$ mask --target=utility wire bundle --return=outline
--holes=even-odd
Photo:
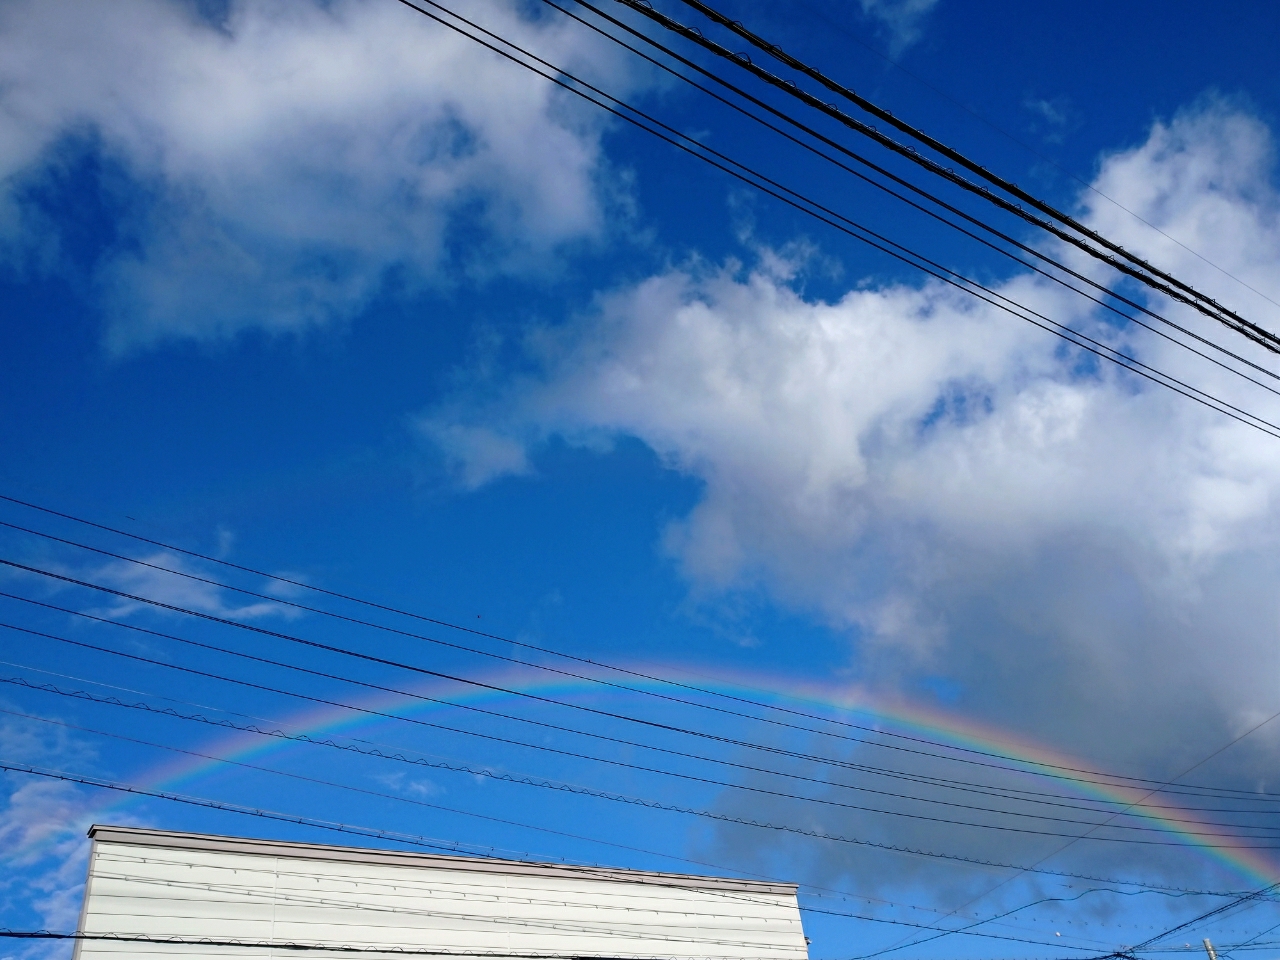
[[[458,775],[796,838],[801,841],[904,855],[932,862],[1090,883],[1085,892],[1036,900],[1018,910],[1095,894],[1217,898],[1244,905],[1271,900],[1271,891],[1194,890],[1148,881],[988,860],[942,849],[922,849],[791,821],[789,816],[765,820],[679,799],[675,787],[771,798],[793,810],[848,810],[877,819],[925,821],[953,831],[994,832],[1176,849],[1203,837],[1230,836],[1239,849],[1280,848],[1280,796],[1210,785],[1122,776],[1066,765],[1033,765],[1010,755],[872,727],[527,643],[279,577],[3,496],[10,504],[163,551],[145,558],[24,523],[0,521],[12,534],[165,578],[207,587],[409,643],[414,655],[394,655],[316,639],[303,630],[269,629],[67,572],[85,563],[41,565],[0,556],[24,587],[1,591],[0,630],[38,642],[214,685],[200,700],[127,687],[5,658],[0,679],[9,689],[107,711],[238,733],[343,757]],[[447,734],[523,755],[537,767],[543,758],[585,763],[583,770],[620,770],[644,777],[649,790],[635,794],[542,773],[527,773],[382,740],[296,732],[261,710],[237,711],[224,704],[223,689],[332,708],[415,734]],[[668,854],[427,800],[174,745],[148,725],[144,736],[7,707],[3,715],[292,782],[656,856]],[[158,789],[0,758],[1,770],[182,804],[452,852],[478,852],[458,842]],[[1013,912],[948,926],[946,918],[914,920],[832,907],[822,900],[867,899],[844,891],[810,887],[804,909],[814,914],[890,925],[924,934],[1032,944],[1103,956],[1098,940],[1045,941],[1020,930]],[[574,680],[623,696],[632,707],[604,707],[481,679],[469,669],[428,666],[421,656],[432,649]],[[488,707],[414,688],[415,677],[443,682],[451,691],[483,690],[538,707],[539,716]],[[279,597],[177,563],[182,557],[312,593],[316,601]],[[103,615],[96,595],[178,617],[188,628],[154,629],[116,611]],[[23,612],[90,626],[105,639],[35,627]],[[1070,790],[1081,782],[1137,791],[1141,801],[1090,798]],[[418,702],[449,708],[447,719],[410,715]],[[1178,828],[1182,839],[1141,819],[1153,811]],[[161,646],[164,654],[148,656],[127,640],[130,635]],[[464,639],[447,640],[412,623],[459,630]],[[395,697],[393,706],[372,707],[360,690]],[[55,584],[82,600],[47,597],[40,584]],[[350,663],[352,668],[325,669],[312,653]],[[190,635],[202,623],[233,642]],[[385,680],[362,679],[357,664],[377,668]],[[333,609],[329,600],[358,605],[362,615]],[[283,671],[297,682],[270,681],[267,669]],[[796,748],[786,738],[802,737],[823,746]],[[645,715],[644,703],[662,708],[662,720]],[[196,667],[182,651],[205,657]],[[325,693],[307,687],[323,680]]]
[[[1156,335],[1271,396],[1280,396],[1280,374],[1130,294],[1017,236],[866,155],[750,90],[588,0],[541,0],[547,6],[803,150],[1047,280],[1081,296],[1112,315]],[[630,10],[661,29],[707,53],[795,100],[828,119],[935,177],[939,186],[949,185],[1024,224],[1039,228],[1065,247],[1085,253],[1101,266],[1274,352],[1280,352],[1280,338],[1262,327],[951,149],[793,57],[703,2],[690,5],[716,23],[869,113],[873,119],[886,121],[943,159],[935,159],[765,69],[747,54],[737,53],[641,0],[612,0],[621,13]],[[1000,311],[1044,329],[1076,347],[1271,436],[1280,438],[1280,422],[1142,360],[1105,330],[1089,335],[905,245],[749,164],[714,148],[434,0],[397,0],[404,5],[607,112],[794,209]],[[956,163],[983,183],[964,177],[942,161]]]
[[[9,531],[65,549],[268,604],[396,641],[592,686],[681,717],[661,720],[642,710],[608,709],[479,678],[475,671],[426,665],[436,661],[371,652],[367,645],[321,641],[301,630],[270,629],[68,572],[71,568],[0,557],[18,580],[177,617],[183,628],[158,630],[33,590],[0,590],[7,634],[241,692],[378,719],[414,735],[428,732],[516,752],[536,767],[551,760],[585,764],[585,770],[641,776],[648,792],[626,792],[539,773],[519,772],[386,742],[292,731],[279,720],[6,660],[0,680],[7,688],[106,711],[226,731],[406,768],[427,769],[847,848],[885,851],[935,863],[1099,884],[1079,893],[1226,899],[1191,924],[1274,900],[1274,888],[1250,891],[1200,890],[989,859],[814,827],[813,812],[853,812],[881,823],[919,822],[967,836],[1002,834],[1175,850],[1209,838],[1241,850],[1280,850],[1280,795],[1049,764],[889,731],[557,651],[279,577],[3,496],[12,505],[228,571],[224,579],[23,524],[0,521]],[[1091,304],[1272,396],[1280,396],[1280,379],[1265,363],[1169,314],[1173,304],[1245,339],[1239,347],[1280,353],[1277,335],[913,126],[700,0],[678,0],[717,29],[750,45],[759,62],[641,0],[541,0],[544,4],[789,145]],[[1087,334],[965,275],[759,169],[706,144],[433,0],[397,1],[732,178],[963,293],[1258,431],[1280,438],[1280,423],[1147,363],[1104,333]],[[1086,937],[1045,940],[1007,918],[1039,904],[1072,900],[1051,897],[957,927],[950,913],[922,922],[806,903],[807,912],[903,927],[913,935],[956,936],[1028,944],[1113,960],[1173,949],[1159,944],[1184,923],[1119,952]],[[0,770],[431,849],[476,852],[464,843],[178,793],[0,759]],[[3,710],[10,716],[282,778],[648,855],[671,856],[602,839],[283,770],[18,710]],[[753,818],[675,796],[676,789],[767,799],[787,815]],[[415,688],[424,679],[537,707],[538,715],[480,706]],[[108,640],[20,623],[25,612],[90,626]],[[244,575],[283,582],[297,591],[290,599],[241,586],[227,578]],[[448,709],[449,721],[404,715],[404,707],[429,703]],[[809,887],[808,898],[877,901],[846,891]],[[1081,783],[1126,793],[1127,800],[1081,796]],[[127,637],[161,645],[165,656],[145,656]],[[252,639],[251,652],[225,640],[204,638],[207,632]],[[61,938],[73,935],[0,930],[0,937]],[[848,107],[828,103],[800,82],[838,96]],[[430,627],[464,632],[461,642],[423,631]],[[1091,266],[1072,266],[1059,250],[1086,255]],[[368,693],[394,698],[394,707],[369,706]],[[879,159],[854,146],[846,134],[887,155]],[[1029,229],[1053,240],[1050,247],[1014,231]],[[332,609],[333,602],[358,605],[359,616]],[[283,671],[291,682],[266,681],[263,671]],[[357,677],[356,665],[379,671],[377,680]],[[319,655],[352,667],[320,669]],[[767,62],[800,75],[799,82],[780,76]],[[1117,277],[1145,292],[1115,290]],[[927,942],[927,936],[879,952]],[[1238,947],[1253,949],[1262,933]]]

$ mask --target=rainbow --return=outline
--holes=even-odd
[[[1105,778],[1074,772],[1065,780],[1062,768],[1088,769],[1092,764],[1017,735],[935,707],[902,700],[887,702],[852,684],[839,685],[717,669],[716,678],[671,665],[627,664],[641,674],[689,681],[705,689],[857,723],[880,730],[921,738],[956,749],[996,753],[1015,761],[1012,765],[1031,775],[1053,775],[1058,783],[1071,785],[1082,797],[1127,809],[1128,816],[1137,816],[1257,887],[1280,881],[1280,871],[1259,850],[1241,846],[1239,838],[1228,831],[1198,821],[1189,813],[1166,804],[1154,808],[1144,802],[1148,791],[1117,784]],[[245,762],[298,747],[295,742],[238,732],[201,747],[201,752],[221,759],[183,758],[151,768],[137,782],[147,790],[176,792],[225,765],[224,761]],[[348,701],[361,709],[410,718],[451,709],[449,704],[480,705],[511,699],[511,695],[471,686],[460,693],[456,685],[429,683],[406,688],[410,694],[450,701],[442,704],[382,693]],[[349,738],[361,728],[387,722],[385,718],[328,706],[299,712],[283,722],[291,734],[317,738],[340,736]],[[557,699],[606,690],[590,679],[569,679],[535,671],[504,671],[476,677],[480,682]],[[635,688],[672,691],[659,682],[609,675]],[[125,807],[138,801],[130,797],[103,805],[101,811]]]

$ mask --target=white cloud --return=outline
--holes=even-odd
[[[302,599],[303,587],[272,577],[259,581],[243,583],[244,588],[264,596],[279,598],[283,603],[260,599],[220,585],[219,575],[180,555],[161,550],[137,557],[137,562],[112,559],[101,562],[68,561],[55,559],[47,555],[30,558],[35,567],[132,595],[230,620],[251,621],[274,617],[290,620],[300,617],[304,612],[287,604]],[[20,579],[53,597],[79,590],[84,602],[79,608],[92,615],[115,618],[142,610],[165,614],[164,610],[136,600],[70,584],[23,570],[9,570],[2,575]],[[295,574],[287,579],[301,583],[302,579]]]
[[[1275,144],[1268,130],[1244,109],[1222,99],[1211,98],[1168,122],[1156,123],[1145,143],[1133,149],[1118,152],[1105,159],[1095,184],[1101,194],[1114,198],[1164,232],[1153,231],[1116,205],[1093,193],[1082,195],[1091,223],[1127,247],[1167,267],[1176,276],[1208,288],[1222,302],[1274,331],[1280,330],[1280,309],[1274,274],[1280,242],[1280,206],[1274,186]],[[1195,254],[1201,254],[1241,282],[1236,282]]]
[[[855,289],[832,303],[804,299],[778,261],[753,270],[693,262],[603,298],[588,317],[529,341],[543,375],[486,395],[482,384],[465,419],[461,401],[426,416],[432,436],[454,426],[532,445],[555,433],[575,443],[601,443],[620,435],[639,437],[672,468],[703,483],[697,507],[669,528],[666,543],[695,587],[711,593],[763,589],[790,606],[814,610],[856,638],[863,678],[889,684],[924,671],[956,680],[964,709],[1128,770],[1169,772],[1276,710],[1280,655],[1273,640],[1280,623],[1280,442],[1107,365],[1092,368],[1053,337],[937,284]],[[1209,103],[1155,128],[1146,144],[1109,158],[1098,181],[1106,193],[1279,300],[1280,247],[1268,132],[1259,122],[1220,103]],[[1005,281],[1001,291],[1276,420],[1280,403],[1161,341],[1108,327],[1061,291],[1022,275]],[[1195,257],[1100,201],[1088,215],[1105,230],[1213,292],[1240,289]],[[1221,761],[1266,777],[1276,739],[1261,734]],[[496,461],[487,457],[471,476],[492,477]],[[1209,324],[1180,313],[1180,319],[1217,336]]]
[[[85,579],[133,595],[231,620],[250,621],[270,617],[296,618],[302,612],[284,605],[251,597],[191,577],[204,577],[208,572],[196,567],[181,556],[161,551],[139,558],[146,566],[120,560],[112,560],[89,571]],[[152,606],[122,597],[114,598],[103,608],[96,611],[101,616],[120,617],[140,609],[155,610]],[[296,594],[299,588],[272,580],[251,587],[255,592],[270,595],[275,594],[287,599]],[[170,573],[158,568],[168,568],[179,573]]]
[[[58,237],[30,196],[88,142],[107,165],[100,188],[118,208],[118,239],[101,257],[95,277],[109,310],[108,345],[117,352],[177,336],[220,339],[247,327],[289,332],[351,316],[387,282],[409,287],[439,280],[442,264],[472,274],[535,268],[562,244],[601,237],[611,189],[598,143],[601,121],[536,77],[396,3],[234,0],[223,24],[211,25],[177,0],[121,0],[107,5],[17,0],[0,7],[0,238],[14,256],[52,261]],[[484,24],[572,69],[607,73],[618,90],[628,83],[614,59],[560,19],[529,22],[505,2],[483,5]]]
[[[880,24],[885,30],[889,38],[891,55],[897,56],[921,38],[923,31],[923,23],[939,0],[859,0],[862,12]]]
[[[16,774],[0,774],[0,904],[11,928],[75,930],[78,920],[89,847],[86,831],[93,819],[93,806],[87,794],[71,784]],[[82,767],[95,759],[90,747],[61,730],[11,716],[0,718],[0,755],[8,760],[38,765]],[[15,954],[24,958],[60,958],[71,956],[70,945],[37,942]]]

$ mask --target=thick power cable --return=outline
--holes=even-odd
[[[1124,259],[1127,265],[1098,250],[950,171],[944,167],[813,96],[755,66],[746,55],[734,53],[652,8],[646,0],[616,0],[669,30],[674,31],[755,74],[759,78],[814,107],[912,161],[1016,215],[1047,230],[1124,273],[1180,301],[1276,353],[1280,353],[1280,337],[1247,320],[1191,286],[1133,254],[1073,218],[985,168],[827,76],[699,0],[680,0],[791,68],[817,82],[943,156],[1052,219]]]
[[[675,134],[693,146],[653,128],[549,74],[418,6],[414,0],[398,0],[401,4],[470,39],[513,62],[718,169],[849,236],[1009,314],[1064,339],[1075,346],[1275,438],[1280,438],[1273,424],[1174,378],[1100,341],[1083,334],[919,254],[759,174],[737,161],[727,161],[751,175],[743,174],[708,155],[716,152],[685,134]],[[519,46],[481,28],[433,0],[420,0],[532,59],[545,63]],[[608,95],[602,94],[635,114],[649,118],[640,111]],[[553,65],[548,66],[583,86],[591,86]]]
[[[1243,287],[1279,308],[1280,303],[1162,229],[1079,175],[994,122],[982,113],[905,66],[902,62],[889,56],[832,20],[815,7],[802,1],[802,6],[829,26],[925,87],[935,94],[976,119],[1010,141],[1056,169],[1095,195],[1101,198]]]
[[[1041,262],[1048,264],[1097,291],[1272,379],[1280,380],[1279,374],[1179,324],[1147,306],[1112,289],[959,208],[926,189],[898,175],[709,70],[584,0],[574,0],[578,5],[722,87],[832,149]],[[1274,388],[1127,313],[1024,259],[846,164],[657,59],[641,51],[614,34],[570,12],[552,0],[543,2],[662,70],[846,172],[1017,263],[1161,337],[1269,391],[1276,392]]]
[[[277,600],[279,603],[278,598],[272,598],[270,599]],[[378,628],[387,629],[384,627],[380,627]],[[408,4],[411,6],[412,6],[412,4]],[[413,9],[417,9],[416,7]],[[437,19],[439,18],[434,18]],[[422,12],[421,10],[420,12]],[[518,60],[517,62],[519,62]],[[285,602],[287,602],[286,600]],[[403,3],[403,0],[402,1]]]

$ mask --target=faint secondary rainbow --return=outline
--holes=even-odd
[[[717,677],[691,676],[670,665],[638,664],[627,667],[651,676],[664,676],[719,693],[791,708],[804,708],[830,721],[852,720],[866,726],[883,727],[882,735],[906,734],[946,748],[997,754],[1020,772],[1049,778],[1074,788],[1085,798],[1104,802],[1161,829],[1172,838],[1260,886],[1280,880],[1280,871],[1257,849],[1240,845],[1243,838],[1204,822],[1163,799],[1159,808],[1146,805],[1147,789],[1116,784],[1108,774],[1093,776],[1060,768],[1089,769],[1089,763],[997,728],[931,706],[899,700],[888,703],[869,696],[862,689],[770,675],[720,671]],[[405,688],[409,696],[381,692],[347,701],[358,710],[327,706],[297,712],[280,723],[291,736],[351,738],[361,728],[389,722],[395,717],[417,719],[420,715],[517,699],[515,695],[478,687],[460,688],[458,684],[432,683]],[[174,792],[225,765],[226,761],[249,763],[269,754],[308,746],[295,741],[236,731],[198,749],[216,759],[185,757],[153,767],[137,782],[147,790]],[[552,678],[540,671],[495,672],[473,678],[480,683],[550,698],[606,693],[618,697],[630,696],[589,679]],[[689,696],[658,681],[604,674],[600,676],[639,689]],[[102,811],[127,806],[137,798],[127,798],[103,806]],[[779,714],[778,718],[803,724],[803,718]]]

